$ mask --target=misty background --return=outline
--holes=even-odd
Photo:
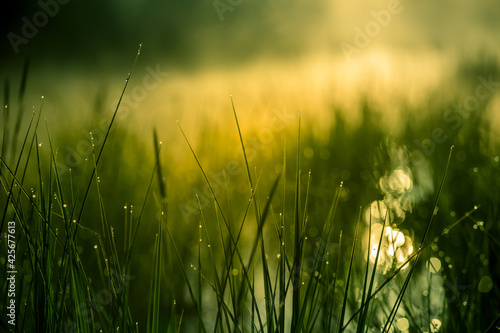
[[[105,2],[72,0],[64,4],[53,1],[40,1],[46,5],[57,3],[59,8],[27,43],[20,44],[17,54],[7,36],[12,33],[22,36],[23,16],[32,22],[35,14],[43,9],[38,1],[11,1],[3,5],[1,13],[2,48],[1,55],[3,70],[16,66],[26,58],[32,59],[34,65],[59,64],[88,67],[96,71],[129,62],[139,43],[144,43],[144,58],[167,63],[171,66],[191,70],[214,66],[235,66],[264,59],[294,60],[320,53],[335,57],[343,54],[338,44],[343,42],[353,44],[356,26],[364,30],[366,24],[374,19],[372,13],[387,9],[390,3],[400,4],[401,12],[392,16],[387,26],[382,28],[364,53],[376,48],[409,55],[435,52],[452,56],[476,56],[479,50],[497,54],[500,25],[500,7],[495,0],[476,2],[464,1],[362,1],[350,2],[313,0],[308,2],[275,0],[237,1],[109,1]]]

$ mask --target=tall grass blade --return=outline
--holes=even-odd
[[[361,218],[361,212],[362,208],[360,207],[356,229],[350,257],[349,267],[347,275],[345,290],[343,301],[343,304],[341,308],[341,313],[339,317],[339,322],[338,331],[339,333],[343,331],[343,324],[347,305],[347,301],[350,282],[352,270],[352,267],[354,256],[357,240],[359,228],[359,226]]]
[[[439,200],[440,195],[442,191],[451,160],[453,150],[454,146],[451,146],[449,153],[447,162],[435,200],[432,208],[430,212],[430,216],[426,228],[419,246],[419,250],[414,262],[408,274],[394,306],[392,309],[388,319],[383,329],[383,333],[384,332],[389,330],[396,315],[400,304],[402,300],[408,285],[417,263],[420,257],[422,246],[425,241],[431,225],[436,207]]]
[[[302,253],[301,244],[302,242],[301,237],[302,233],[301,229],[300,212],[300,161],[300,114],[299,112],[297,146],[296,175],[294,211],[294,249],[293,278],[292,287],[293,285],[292,298],[292,318],[291,329],[293,332],[300,330],[299,324],[300,310],[300,299],[301,277],[301,263]]]
[[[167,227],[166,230],[171,242],[170,242],[174,250],[174,254],[175,254],[180,267],[180,271],[187,286],[190,297],[194,305],[194,307],[198,312],[198,307],[196,298],[192,287],[186,274],[185,270],[183,266],[183,262],[181,257],[174,239],[169,229]],[[201,328],[202,332],[206,332],[206,329],[203,323],[203,321],[201,321]],[[199,312],[196,316],[200,316]]]

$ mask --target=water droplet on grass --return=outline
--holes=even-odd
[[[441,267],[441,263],[440,259],[433,257],[434,258],[430,258],[426,265],[430,272],[432,273],[436,273],[440,271]]]

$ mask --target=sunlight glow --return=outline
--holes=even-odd
[[[409,256],[413,253],[413,241],[409,236],[405,235],[406,231],[401,231],[388,226],[383,229],[382,244],[380,249],[377,267],[379,269],[385,274],[389,271],[396,268],[408,260]],[[377,256],[379,245],[380,234],[382,231],[382,225],[377,223],[372,226],[372,232],[370,236],[371,249],[370,252],[370,260],[373,264]],[[407,263],[402,269],[408,268]]]

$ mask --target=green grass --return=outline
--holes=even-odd
[[[228,102],[241,148],[238,159],[246,181],[234,176],[230,182],[247,187],[244,194],[236,194],[225,173],[223,183],[216,182],[204,163],[206,151],[191,144],[191,133],[178,126],[206,186],[211,205],[204,207],[198,195],[194,198],[199,210],[195,223],[184,222],[175,208],[176,196],[188,183],[174,186],[168,142],[163,142],[155,129],[143,163],[147,172],[136,175],[138,170],[127,170],[130,179],[136,176],[142,180],[133,186],[134,193],[123,190],[125,185],[111,182],[114,170],[125,160],[106,159],[106,155],[117,156],[115,120],[140,53],[139,49],[102,143],[96,147],[91,133],[92,153],[81,168],[61,174],[59,151],[49,125],[42,126],[42,107],[31,115],[23,138],[18,141],[22,112],[11,130],[9,89],[6,85],[0,180],[1,184],[2,233],[6,233],[8,221],[16,221],[16,327],[7,325],[7,307],[2,306],[1,328],[18,332],[46,331],[53,332],[166,332],[194,331],[201,332],[429,332],[438,330],[431,325],[439,319],[441,332],[487,332],[495,329],[500,317],[494,305],[500,294],[497,284],[484,288],[479,282],[486,277],[498,282],[499,220],[498,214],[500,167],[498,158],[481,150],[477,130],[468,126],[452,140],[460,157],[444,148],[426,159],[438,176],[434,177],[430,168],[396,156],[406,156],[414,134],[424,135],[435,127],[433,119],[424,120],[396,140],[401,143],[383,142],[384,130],[372,121],[374,112],[367,104],[364,121],[358,133],[342,133],[340,117],[332,128],[331,157],[328,161],[304,155],[304,147],[316,147],[310,128],[300,123],[305,114],[297,115],[296,130],[283,134],[277,168],[271,163],[253,166],[232,94]],[[413,186],[423,190],[403,215],[394,206],[384,210],[379,203],[414,192],[404,187],[404,178],[390,178],[395,170],[412,170]],[[0,268],[2,304],[7,304],[7,265]],[[27,77],[26,65],[18,99],[21,110]],[[424,187],[423,173],[439,186],[436,191]],[[337,167],[355,176],[332,176],[331,167]],[[392,189],[383,196],[381,179],[387,179]],[[2,236],[0,257],[7,253],[7,243]],[[439,258],[440,270],[433,265],[430,258]],[[212,154],[217,148],[213,140],[208,142]],[[498,142],[486,142],[491,147],[498,147]],[[357,183],[359,199],[353,194]],[[412,240],[413,248],[403,248]],[[473,191],[474,199],[465,195]],[[288,148],[286,142],[297,142]]]

